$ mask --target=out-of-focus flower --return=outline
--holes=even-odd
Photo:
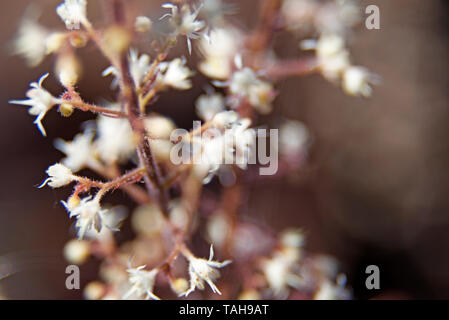
[[[231,76],[233,58],[239,52],[239,43],[241,43],[241,35],[235,29],[229,28],[218,28],[212,30],[210,33],[209,38],[202,38],[199,44],[199,48],[205,59],[201,61],[198,68],[202,73],[211,78],[219,80],[225,80]]]
[[[138,16],[137,18],[136,16],[135,24],[134,26],[136,31],[142,33],[150,31],[152,26],[152,22],[148,17],[144,16]]]
[[[372,93],[372,89],[369,83],[376,83],[377,81],[376,77],[372,74],[365,68],[357,66],[353,66],[346,69],[343,75],[343,88],[347,94],[358,96],[370,97]]]
[[[58,163],[49,167],[46,172],[49,176],[39,187],[40,188],[44,186],[48,183],[49,187],[56,188],[64,186],[75,180],[76,178],[73,174],[71,170],[62,164]]]
[[[340,80],[344,91],[350,95],[367,97],[371,96],[372,90],[370,84],[375,84],[379,82],[378,76],[369,72],[366,68],[351,65],[349,57],[349,53],[345,46],[344,38],[340,35],[335,33],[329,33],[321,35],[318,41],[312,40],[306,40],[301,43],[302,49],[315,49],[320,69],[324,77],[331,81],[336,81]]]
[[[193,73],[186,65],[186,60],[183,56],[182,58],[177,58],[169,62],[164,62],[159,64],[159,72],[156,85],[160,88],[163,89],[167,87],[171,87],[175,89],[181,90],[185,90],[190,89],[192,85],[190,80],[187,78],[192,77]]]
[[[219,93],[211,93],[213,94],[202,95],[197,99],[195,104],[196,112],[201,119],[206,122],[211,120],[216,114],[224,110],[225,106],[225,98]]]
[[[14,53],[24,57],[28,65],[32,66],[36,66],[42,62],[47,53],[47,48],[46,44],[51,32],[37,22],[38,14],[31,8],[26,13],[19,26],[17,35],[14,41]]]
[[[281,234],[280,241],[281,248],[276,250],[271,258],[262,259],[261,264],[262,270],[268,283],[269,287],[275,296],[284,297],[288,294],[288,287],[299,288],[306,282],[298,275],[297,270],[299,266],[299,262],[302,256],[302,250],[304,243],[304,236],[301,230],[286,230]]]
[[[97,120],[97,138],[95,141],[96,148],[101,159],[108,164],[124,161],[134,154],[136,149],[135,146],[135,137],[129,122],[127,119],[119,118],[113,118],[105,116],[99,116]]]
[[[213,245],[211,245],[210,250],[210,255],[208,260],[191,256],[187,257],[189,262],[190,288],[180,296],[187,296],[197,288],[203,291],[204,287],[204,282],[205,280],[215,294],[216,293],[221,294],[221,293],[214,283],[214,281],[221,275],[217,269],[217,268],[221,268],[226,266],[232,262],[228,260],[221,262],[212,260],[214,253],[213,249]]]
[[[65,24],[67,29],[79,28],[79,24],[84,22],[87,18],[86,17],[86,12],[87,0],[66,0],[58,6],[56,10],[57,13],[61,19]]]
[[[128,291],[123,297],[123,299],[127,299],[134,295],[138,297],[144,297],[148,300],[150,299],[157,300],[161,300],[153,292],[156,277],[159,271],[160,270],[156,268],[149,271],[143,269],[147,266],[143,265],[135,268],[128,267],[127,271],[129,274],[129,282],[131,283],[131,287]]]
[[[233,74],[229,82],[229,89],[231,94],[237,97],[246,98],[251,105],[257,109],[260,113],[265,114],[271,112],[272,107],[271,105],[275,96],[275,92],[271,84],[258,78],[256,74],[252,69],[246,67],[237,71]]]
[[[308,131],[305,125],[298,121],[292,120],[286,120],[281,126],[279,132],[279,145],[281,154],[288,156],[292,155],[296,156],[303,153],[307,152],[307,146],[311,139]]]
[[[12,100],[8,102],[12,104],[26,105],[31,107],[28,111],[29,114],[37,116],[34,122],[38,127],[42,135],[46,136],[46,133],[41,121],[42,121],[47,112],[55,105],[60,103],[60,100],[56,98],[47,91],[42,86],[43,81],[47,78],[49,74],[48,73],[42,76],[41,76],[38,82],[34,82],[29,85],[33,88],[27,91],[26,96],[29,98],[26,100]]]
[[[327,279],[321,282],[317,291],[314,296],[314,300],[346,300],[351,298],[351,292],[346,287],[346,276],[340,274],[337,278],[336,282],[334,283]]]
[[[83,240],[73,239],[68,242],[64,247],[63,254],[67,261],[78,265],[83,263],[87,260],[91,253],[89,241]]]
[[[87,166],[95,168],[98,166],[98,161],[94,157],[96,152],[94,147],[92,143],[93,132],[84,132],[76,135],[73,140],[68,142],[58,138],[55,142],[55,147],[62,152],[66,154],[66,157],[62,161],[63,164],[73,171],[76,172]]]

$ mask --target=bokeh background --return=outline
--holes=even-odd
[[[350,98],[317,75],[284,80],[277,85],[282,94],[275,101],[275,117],[286,117],[300,120],[308,126],[313,139],[308,163],[297,176],[251,186],[241,213],[244,217],[255,218],[276,230],[292,225],[305,228],[308,235],[307,247],[311,252],[330,253],[339,259],[357,298],[425,298],[449,298],[449,64],[449,4],[441,0],[397,0],[393,1],[361,1],[362,8],[374,3],[381,8],[381,30],[370,30],[360,27],[351,46],[355,63],[365,66],[382,76],[382,84],[375,88],[373,99]],[[0,294],[13,299],[61,299],[82,298],[82,291],[70,291],[65,288],[65,262],[62,255],[63,244],[73,237],[71,222],[59,201],[67,197],[69,190],[36,189],[45,177],[44,170],[63,156],[52,147],[54,138],[71,139],[79,130],[81,122],[92,117],[78,112],[69,119],[62,118],[55,112],[50,112],[44,121],[48,137],[41,136],[24,107],[9,105],[8,99],[22,99],[29,83],[53,68],[52,59],[48,58],[38,68],[28,69],[20,57],[11,56],[10,47],[20,18],[29,2],[37,3],[43,10],[41,21],[44,25],[63,28],[53,9],[61,1],[51,0],[27,1],[1,1],[0,38],[0,106]],[[202,92],[206,79],[199,74],[194,78],[195,88],[189,91],[162,95],[154,108],[172,117],[180,127],[190,127],[194,116],[193,109],[194,101]],[[101,97],[112,99],[108,79],[103,79],[99,73],[108,65],[91,47],[80,51],[86,71],[78,89],[87,100],[94,101]],[[254,7],[260,3],[256,0],[238,1],[240,9],[234,21],[250,27],[255,23]],[[370,264],[379,265],[381,273],[381,289],[374,292],[365,290],[365,267]],[[293,55],[298,52],[297,44],[287,37],[276,40],[276,50],[282,54]],[[81,267],[81,284],[95,279],[98,262],[94,260]],[[101,0],[90,0],[89,17],[101,17]],[[155,15],[160,9],[160,1],[145,1],[147,10],[141,14]],[[50,91],[56,94],[62,90],[55,78],[48,78],[47,84]],[[113,196],[117,202],[126,201],[124,195],[118,192]],[[194,54],[189,63],[194,67],[196,58]],[[185,46],[180,45],[178,53],[185,52]]]

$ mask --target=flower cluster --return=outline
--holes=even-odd
[[[344,37],[355,22],[352,1],[285,0],[267,17],[265,11],[256,30],[245,30],[227,21],[226,15],[236,10],[218,0],[206,0],[193,4],[165,3],[159,19],[117,11],[103,28],[88,20],[88,0],[65,0],[55,9],[64,24],[58,31],[39,25],[36,12],[27,13],[20,25],[13,52],[23,56],[30,65],[37,65],[50,53],[56,58],[55,75],[65,90],[56,96],[42,86],[49,73],[31,84],[24,100],[10,100],[11,104],[26,105],[41,134],[47,135],[42,122],[46,114],[56,107],[64,118],[76,111],[96,114],[71,141],[56,139],[55,146],[65,156],[46,170],[48,177],[41,185],[56,188],[72,185],[74,190],[63,205],[75,221],[78,239],[68,242],[63,253],[70,261],[80,264],[93,255],[106,262],[100,265],[100,280],[92,282],[84,289],[87,299],[160,299],[155,290],[165,298],[165,291],[158,286],[168,286],[176,297],[219,294],[227,298],[258,298],[285,298],[299,292],[311,298],[346,298],[350,296],[344,277],[328,270],[331,262],[307,254],[304,248],[304,234],[296,229],[272,236],[257,225],[246,222],[240,217],[242,199],[249,181],[257,181],[249,166],[255,147],[256,128],[262,125],[260,115],[268,116],[276,106],[276,98],[281,92],[276,81],[293,75],[298,76],[319,71],[329,80],[340,82],[345,92],[351,95],[370,96],[376,78],[364,68],[351,65]],[[157,114],[152,107],[161,95],[171,91],[192,89],[199,73],[209,78],[216,91],[209,85],[195,103],[196,114],[204,122],[173,141],[171,137],[177,126],[168,114]],[[113,76],[111,88],[116,96],[112,102],[90,103],[83,98],[76,85],[81,80],[82,68],[77,49],[93,44],[107,60],[103,76]],[[280,154],[287,164],[284,175],[298,171],[305,160],[311,139],[307,129],[299,121],[286,119],[280,129]],[[303,37],[312,29],[319,39],[302,41],[303,48],[316,50],[316,60],[312,64],[300,57],[286,61],[274,53],[272,39],[275,32],[292,32]],[[112,207],[105,202],[105,195],[119,189],[137,204],[130,217],[135,236],[119,244],[114,237],[126,215],[122,207]],[[214,243],[219,256],[230,258],[221,262],[214,260],[214,248],[210,245],[209,259],[197,257],[191,247],[194,234],[196,243]],[[193,163],[183,164],[171,162],[171,150],[185,145],[194,156]],[[188,54],[171,57],[178,38],[187,38]],[[222,285],[219,270],[230,264],[231,260],[237,262],[227,270],[235,280]],[[117,0],[105,4],[113,4],[109,10],[128,10],[133,1]],[[220,188],[206,186],[215,176],[219,177]],[[150,46],[139,46],[151,36],[154,40]],[[207,227],[206,239],[200,231],[203,222]],[[130,256],[139,267],[130,267]],[[203,290],[207,284],[211,289],[193,293],[197,289]],[[97,178],[90,178],[87,173],[93,173]]]

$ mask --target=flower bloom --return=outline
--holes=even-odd
[[[47,53],[47,44],[46,46],[47,39],[50,35],[49,31],[38,23],[36,14],[31,11],[32,15],[26,16],[22,21],[19,27],[17,36],[14,41],[14,52],[24,57],[29,66],[36,66],[40,64]]]
[[[263,81],[257,77],[256,73],[251,69],[246,67],[237,71],[233,74],[229,83],[229,90],[234,96],[248,99],[248,102],[261,113],[264,114],[271,112],[271,104],[274,99],[275,95],[273,87],[270,83]]]
[[[346,93],[351,95],[358,96],[370,97],[372,93],[372,89],[369,83],[373,83],[377,82],[376,77],[373,75],[366,69],[362,67],[352,66],[345,70],[343,77],[343,88]]]
[[[191,39],[198,39],[203,34],[199,31],[204,28],[205,22],[201,20],[197,20],[197,17],[201,8],[201,7],[191,12],[189,5],[183,5],[181,8],[181,12],[179,12],[178,8],[175,4],[167,3],[162,5],[163,8],[171,9],[171,14],[167,14],[162,17],[169,16],[171,17],[171,22],[175,27],[177,34],[183,35],[187,37],[187,41],[189,53],[191,53]]]
[[[46,136],[46,133],[41,121],[42,121],[45,115],[54,105],[59,104],[60,100],[51,95],[48,91],[43,88],[42,85],[43,81],[47,78],[49,74],[48,73],[42,76],[41,76],[38,82],[34,82],[29,85],[33,88],[27,91],[26,96],[29,98],[26,100],[12,100],[8,102],[12,104],[25,105],[32,107],[28,111],[29,114],[37,116],[34,122],[38,127],[42,135]]]
[[[127,271],[129,274],[129,281],[132,285],[128,291],[123,297],[124,300],[130,297],[135,294],[136,296],[140,297],[144,296],[147,300],[151,299],[156,300],[160,300],[160,298],[153,293],[154,286],[156,277],[160,269],[153,269],[149,271],[143,269],[147,266],[143,265],[136,268],[128,268]]]
[[[197,99],[195,104],[196,112],[201,119],[207,122],[211,120],[215,115],[224,110],[225,106],[225,98],[219,93],[211,93],[213,94],[202,95]]]
[[[66,28],[70,30],[75,28],[79,28],[79,24],[86,20],[86,12],[87,0],[66,0],[57,7],[56,11],[62,21],[66,24]]]
[[[130,73],[134,83],[136,87],[140,86],[145,76],[151,68],[150,63],[150,57],[146,54],[142,54],[139,58],[138,52],[135,48],[130,50],[129,59]],[[120,74],[115,67],[111,66],[103,71],[102,75],[105,76],[113,74],[116,77],[112,83],[113,88],[117,87],[119,82]]]
[[[211,78],[219,80],[226,80],[231,75],[232,69],[232,62],[235,55],[239,50],[239,44],[242,43],[242,36],[237,30],[230,28],[218,28],[211,30],[209,38],[202,38],[199,42],[199,49],[204,57],[204,60],[200,62],[198,67],[201,72]]]
[[[192,76],[193,72],[189,68],[185,66],[186,60],[183,56],[183,58],[177,58],[169,62],[164,62],[159,64],[159,68],[160,72],[157,78],[157,84],[160,88],[171,87],[175,89],[182,90],[186,90],[191,88],[192,84],[188,78]]]
[[[187,296],[197,288],[203,291],[204,287],[204,280],[210,286],[213,292],[221,295],[221,293],[214,283],[215,280],[219,278],[220,274],[216,268],[221,268],[226,266],[232,262],[228,260],[221,262],[212,260],[214,253],[213,249],[213,245],[211,245],[210,250],[210,255],[208,260],[192,256],[188,257],[189,263],[190,288],[179,296]]]
[[[62,201],[62,203],[70,213],[70,218],[75,217],[77,218],[76,225],[78,229],[78,238],[82,239],[86,233],[88,231],[93,228],[98,232],[100,232],[102,228],[102,216],[108,210],[102,210],[98,199],[88,196],[80,201],[78,205],[71,209],[66,202]]]
[[[135,154],[135,138],[130,124],[128,120],[123,118],[113,118],[105,116],[99,116],[97,122],[98,137],[95,142],[95,145],[101,159],[108,164],[114,163],[114,162],[127,160],[130,157]]]
[[[56,188],[64,186],[75,180],[76,177],[73,174],[71,170],[62,164],[58,163],[49,167],[46,172],[49,176],[39,187],[40,188],[44,186],[48,183],[49,187]]]
[[[73,141],[68,142],[58,138],[55,142],[55,147],[62,152],[66,154],[66,158],[62,159],[62,163],[74,172],[78,171],[87,166],[96,168],[98,161],[92,156],[95,152],[94,146],[92,144],[93,133],[90,132],[80,133],[81,134],[76,135]]]

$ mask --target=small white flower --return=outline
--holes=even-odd
[[[94,159],[95,148],[92,144],[93,133],[91,132],[78,133],[74,138],[73,141],[68,142],[58,138],[55,142],[55,147],[62,152],[66,154],[66,157],[62,161],[63,164],[73,171],[76,172],[87,166],[95,167],[97,164],[97,160]]]
[[[279,132],[279,138],[280,152],[284,155],[298,155],[302,153],[307,152],[307,147],[311,141],[310,135],[305,125],[298,121],[294,120],[286,120],[281,126]]]
[[[58,163],[49,167],[46,172],[49,176],[39,187],[40,188],[44,186],[48,183],[49,187],[56,188],[64,186],[75,180],[76,178],[73,174],[71,170],[62,164]]]
[[[203,34],[199,31],[204,28],[205,22],[201,20],[197,20],[197,17],[201,9],[201,6],[192,12],[188,5],[182,5],[180,12],[176,5],[170,3],[166,3],[161,6],[165,8],[171,9],[171,14],[164,15],[161,19],[167,16],[171,16],[171,23],[175,26],[177,34],[183,35],[187,37],[187,41],[189,53],[191,53],[191,39],[198,39]]]
[[[47,48],[46,43],[47,39],[50,35],[49,31],[37,22],[37,15],[34,11],[26,14],[18,29],[18,33],[14,41],[14,53],[24,57],[30,66],[36,66],[41,63],[47,52]]]
[[[34,122],[38,127],[42,135],[46,136],[46,133],[41,121],[42,121],[46,113],[55,105],[60,103],[60,100],[51,95],[48,91],[43,88],[42,85],[43,81],[47,78],[49,74],[48,73],[42,76],[41,76],[38,82],[34,82],[29,85],[33,88],[27,91],[26,96],[29,98],[26,100],[12,100],[8,102],[12,104],[26,105],[31,107],[28,111],[29,114],[37,116]]]
[[[231,129],[226,131],[227,137],[224,138],[228,143],[232,141],[232,145],[228,145],[228,149],[232,149],[235,150],[235,164],[242,169],[246,169],[252,153],[255,147],[255,141],[256,133],[254,129],[249,128],[251,121],[248,117],[243,119],[240,119],[240,121],[234,124]]]
[[[269,287],[275,296],[284,297],[288,294],[288,287],[299,288],[303,283],[303,281],[294,271],[297,266],[298,260],[300,256],[297,248],[290,248],[286,247],[275,252],[272,258],[262,260],[262,270],[268,283]]]
[[[67,29],[71,30],[75,28],[79,28],[79,24],[86,20],[86,12],[87,0],[66,0],[57,7],[56,11],[60,18],[66,25]]]
[[[266,114],[271,111],[271,104],[275,97],[274,90],[271,84],[258,78],[256,74],[252,69],[246,67],[235,72],[229,82],[229,90],[234,96],[248,99],[249,103],[261,113]]]
[[[147,54],[143,54],[139,57],[137,49],[131,49],[129,56],[130,73],[134,83],[136,87],[140,86],[145,76],[151,68],[150,63],[150,58]],[[111,85],[113,88],[117,87],[120,79],[120,74],[115,67],[111,66],[103,71],[102,76],[114,75],[115,78]]]
[[[206,122],[211,120],[215,115],[224,110],[225,106],[225,98],[219,93],[211,93],[213,94],[202,95],[197,99],[195,105],[196,109],[196,113],[198,114],[200,118]]]
[[[129,274],[129,281],[132,285],[128,292],[123,296],[123,300],[135,295],[138,297],[144,297],[148,300],[150,299],[157,300],[161,300],[153,292],[156,277],[160,269],[153,269],[149,271],[143,269],[147,266],[143,265],[136,268],[128,267],[127,271]]]
[[[345,46],[344,38],[340,35],[334,34],[322,34],[318,40],[306,40],[302,42],[302,48],[307,50],[314,49],[316,52],[317,59],[322,73],[325,78],[331,81],[334,81],[339,79],[346,68],[350,67],[349,53]]]
[[[216,293],[221,294],[221,293],[214,283],[215,280],[219,278],[220,274],[217,268],[221,268],[226,266],[232,262],[228,260],[221,262],[212,260],[214,252],[213,249],[213,245],[211,245],[210,250],[210,255],[208,260],[192,256],[188,257],[189,263],[190,288],[179,296],[187,296],[197,288],[203,291],[204,287],[204,282],[205,280],[215,294]]]
[[[335,283],[332,283],[329,279],[324,280],[320,283],[317,291],[314,296],[314,300],[347,300],[351,298],[351,293],[349,289],[345,288],[346,284],[346,275],[340,274],[337,278]]]
[[[209,38],[205,38],[203,37],[199,43],[199,48],[205,59],[200,63],[198,68],[202,73],[211,78],[220,80],[224,80],[230,77],[232,70],[232,62],[234,57],[239,50],[239,46],[242,41],[242,36],[237,30],[230,28],[219,28],[211,30]]]
[[[235,123],[239,120],[239,116],[237,112],[233,111],[224,111],[217,113],[212,120],[214,126],[221,129],[228,128],[229,128]]]
[[[144,16],[138,16],[137,18],[136,16],[135,24],[134,26],[136,31],[142,33],[150,31],[152,26],[152,22],[148,17]]]
[[[95,145],[99,155],[102,160],[109,164],[119,161],[124,161],[130,158],[135,153],[136,147],[134,135],[133,131],[128,120],[121,118],[114,118],[103,116],[99,116],[97,122],[97,131],[98,136],[95,142]]]
[[[85,234],[85,238],[90,239],[95,239],[99,241],[104,241],[106,242],[110,240],[112,236],[112,232],[118,232],[124,220],[127,216],[127,209],[123,206],[117,206],[110,208],[108,208],[102,211],[101,218],[102,226],[106,227],[98,231],[95,229],[91,229],[87,230]]]
[[[157,78],[157,85],[161,87],[161,88],[170,87],[180,90],[186,90],[191,88],[192,84],[188,78],[192,76],[193,72],[189,68],[185,66],[186,62],[185,58],[183,57],[181,58],[177,58],[169,62],[160,63],[159,68],[160,72]]]
[[[351,95],[358,96],[370,97],[372,93],[372,89],[369,83],[373,83],[377,82],[376,77],[372,74],[365,68],[356,66],[353,66],[346,69],[343,75],[343,88],[346,93]]]
[[[70,213],[70,218],[75,217],[77,218],[76,225],[78,229],[78,238],[81,239],[85,236],[86,232],[93,228],[98,232],[100,232],[103,226],[102,219],[102,215],[108,211],[106,210],[102,210],[98,199],[89,196],[82,199],[78,205],[73,208],[69,208],[68,204],[62,200],[62,203]]]

